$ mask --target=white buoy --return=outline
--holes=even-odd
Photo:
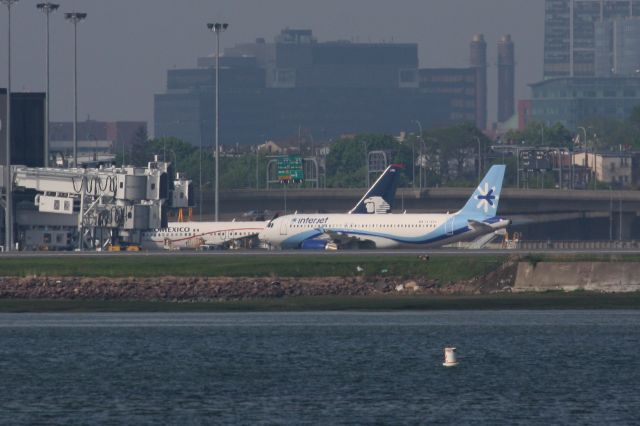
[[[458,364],[456,357],[456,348],[454,347],[448,347],[444,349],[444,359],[443,366],[447,367],[451,367],[459,365]]]

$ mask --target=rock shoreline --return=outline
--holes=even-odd
[[[159,277],[155,278],[59,277],[10,277],[0,278],[0,299],[98,300],[185,301],[219,301],[311,296],[361,296],[423,294],[444,295],[455,295],[490,294],[510,291],[516,275],[516,265],[508,263],[484,276],[461,282],[443,283],[423,277],[410,278],[377,276],[297,278],[293,277],[268,277],[263,278],[243,277]]]

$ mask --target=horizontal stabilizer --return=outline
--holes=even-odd
[[[469,226],[476,230],[491,231],[493,230],[492,227],[485,223],[474,220],[468,220]]]
[[[497,231],[495,232],[489,233],[481,236],[477,238],[468,245],[466,249],[477,249],[475,250],[481,249],[491,242],[495,239],[504,234]]]

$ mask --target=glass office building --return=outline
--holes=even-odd
[[[621,119],[627,118],[636,106],[640,105],[640,78],[632,77],[610,77],[606,78],[590,77],[575,77],[552,79],[533,84],[531,86],[533,98],[532,117],[534,121],[542,122],[548,125],[559,123],[574,131],[588,119],[596,117],[607,117]]]
[[[596,23],[614,19],[640,16],[640,0],[546,0],[545,7],[544,73],[544,78],[592,76],[596,75]]]
[[[420,120],[424,128],[474,120],[476,103],[452,102],[452,94],[422,87],[418,67],[417,45],[413,43],[357,43],[348,41],[318,42],[309,30],[288,30],[284,30],[270,43],[262,39],[228,48],[220,59],[220,140],[223,145],[254,144],[270,139],[274,140],[290,138],[298,134],[300,128],[318,140],[332,139],[344,134],[371,132],[394,134],[415,126],[414,121]],[[213,143],[214,127],[214,57],[199,58],[197,68],[168,70],[166,91],[154,97],[155,137],[170,136],[177,137],[195,145],[209,146]],[[475,92],[462,95],[475,99]]]

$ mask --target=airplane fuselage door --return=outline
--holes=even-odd
[[[286,221],[282,221],[280,228],[280,235],[287,235],[288,233],[288,224]]]
[[[456,215],[452,216],[446,221],[445,226],[445,233],[448,235],[453,235],[455,227],[455,216]]]

